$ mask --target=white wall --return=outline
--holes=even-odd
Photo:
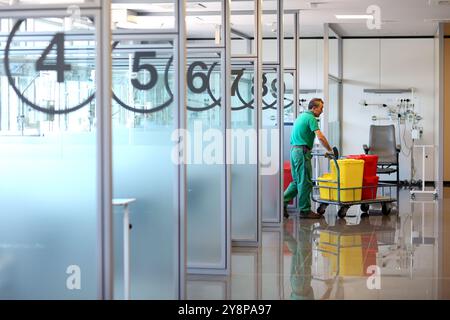
[[[424,119],[420,124],[424,129],[423,138],[416,144],[435,144],[434,127],[435,116],[434,107],[435,100],[434,95],[434,39],[343,39],[343,70],[344,74],[343,99],[343,154],[363,153],[362,145],[368,142],[370,124],[389,124],[394,122],[388,121],[379,121],[375,123],[371,119],[373,115],[386,116],[386,111],[383,107],[373,106],[363,107],[358,102],[364,99],[369,102],[396,104],[396,98],[410,98],[410,95],[376,95],[363,93],[363,88],[415,88],[415,98],[416,110]],[[400,154],[400,179],[410,179],[410,157]],[[429,151],[426,166],[426,180],[434,180],[434,153]],[[421,153],[417,153],[416,170],[416,179],[422,179]],[[411,145],[409,129],[406,133],[406,145]],[[404,142],[402,147],[405,151]],[[392,179],[396,178],[392,174]]]
[[[316,89],[323,90],[323,39],[301,39],[300,42],[300,89]],[[320,92],[319,97],[323,97],[323,92]]]

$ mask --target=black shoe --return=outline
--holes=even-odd
[[[317,213],[312,211],[308,211],[310,212],[301,212],[299,216],[301,220],[302,219],[319,219],[323,218],[323,215]]]
[[[287,206],[284,206],[283,212],[284,218],[289,218],[289,215],[287,211]]]

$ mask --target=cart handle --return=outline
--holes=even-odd
[[[312,155],[315,156],[323,156],[327,158],[332,159],[334,160],[339,158],[339,152],[337,148],[338,147],[333,147],[332,151],[327,151],[323,153],[319,152],[313,152]]]

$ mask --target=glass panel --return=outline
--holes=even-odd
[[[176,202],[177,194],[177,177],[175,165],[171,157],[174,146],[171,135],[176,125],[176,105],[173,101],[174,83],[174,39],[147,41],[145,45],[140,41],[127,41],[115,42],[113,53],[113,89],[114,95],[112,116],[113,128],[113,158],[114,198],[133,198],[137,200],[130,205],[130,220],[132,225],[130,243],[131,299],[173,299],[177,297],[178,269],[178,210]],[[123,297],[123,231],[122,219],[124,212],[122,207],[115,207],[114,214],[115,274],[115,298],[119,299]]]
[[[262,49],[261,56],[263,63],[274,63],[278,61],[277,51],[278,45],[277,35],[279,22],[277,18],[276,9],[277,11],[277,1],[263,0],[262,3],[262,8],[263,12],[271,11],[276,13],[272,14],[262,14],[261,18],[262,26],[262,35],[263,39],[262,44]]]
[[[232,140],[232,149],[233,154],[231,170],[232,196],[232,240],[257,241],[257,224],[258,220],[257,213],[257,154],[256,127],[253,91],[254,66],[254,62],[245,62],[233,61],[232,67],[233,81],[231,96],[231,104],[232,108],[231,117],[231,128],[235,134]]]
[[[295,42],[294,35],[295,29],[294,18],[294,14],[287,14],[285,13],[283,17],[284,26],[283,57],[283,62],[284,68],[292,69],[296,68],[295,61]]]
[[[329,104],[327,110],[329,118],[329,142],[331,146],[337,146],[340,151],[340,133],[339,110],[339,88],[340,84],[335,80],[329,77]]]
[[[329,30],[329,74],[330,74],[336,77],[339,77],[339,58],[338,45],[338,41],[339,41],[335,33],[330,29]]]
[[[295,122],[293,96],[294,92],[294,76],[293,71],[289,71],[284,73],[285,90],[284,111],[284,122],[283,151],[283,176],[284,174],[283,189],[285,190],[289,184],[291,177],[290,170],[285,170],[284,167],[290,168],[290,150],[291,148],[290,141],[293,125],[294,120]],[[290,204],[295,203],[292,200]]]
[[[9,33],[9,38],[1,37],[0,102],[0,199],[2,206],[0,213],[0,299],[97,299],[98,269],[97,259],[99,255],[97,243],[98,228],[96,126],[95,80],[96,50],[93,17],[82,16],[79,23],[67,27],[63,18],[50,17],[18,20],[0,19],[1,31]],[[79,36],[82,29],[84,36]]]
[[[201,46],[206,47],[222,46],[224,42],[222,38],[223,26],[223,5],[222,7],[223,0],[209,1],[202,2],[190,0],[186,2],[186,25],[187,37],[189,40],[189,47]]]
[[[280,174],[278,157],[280,152],[278,142],[278,127],[277,118],[278,106],[277,99],[279,92],[277,74],[277,68],[264,68],[263,77],[263,85],[262,130],[261,134],[262,156],[261,174],[262,192],[262,210],[263,222],[279,222],[278,209],[280,206],[280,199],[279,195],[280,191],[279,174]]]
[[[187,126],[190,137],[188,141],[190,153],[189,165],[187,170],[188,192],[188,244],[188,267],[211,268],[225,268],[225,202],[223,174],[224,170],[224,134],[222,130],[223,121],[221,111],[221,83],[222,71],[220,52],[204,53],[191,51],[189,55],[187,76],[188,82],[188,121]]]
[[[255,52],[254,37],[255,39],[255,1],[253,0],[247,1],[231,0],[230,5],[231,13],[230,17],[231,37],[232,38],[231,45],[231,54],[251,54]]]
[[[308,102],[313,98],[323,98],[323,39],[301,39],[300,42],[300,101],[301,105],[299,108],[299,113],[303,109],[307,109]]]
[[[36,5],[53,5],[56,7],[61,7],[61,5],[72,5],[79,6],[98,5],[100,2],[100,0],[81,0],[83,1],[77,0],[38,0],[40,1],[32,0],[0,0],[0,7],[5,6],[32,6],[36,8]]]
[[[174,0],[170,0],[162,1],[158,0],[138,1],[132,1],[112,0],[112,28],[115,30],[134,29],[132,30],[147,29],[168,30],[176,28],[175,17],[175,4]]]
[[[284,123],[291,123],[295,120],[294,113],[294,79],[294,71],[284,72],[284,85],[285,89],[284,110]]]

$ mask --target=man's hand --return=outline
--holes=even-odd
[[[316,130],[315,132],[316,136],[324,147],[330,152],[332,152],[332,149],[328,142],[326,138],[320,130]]]

